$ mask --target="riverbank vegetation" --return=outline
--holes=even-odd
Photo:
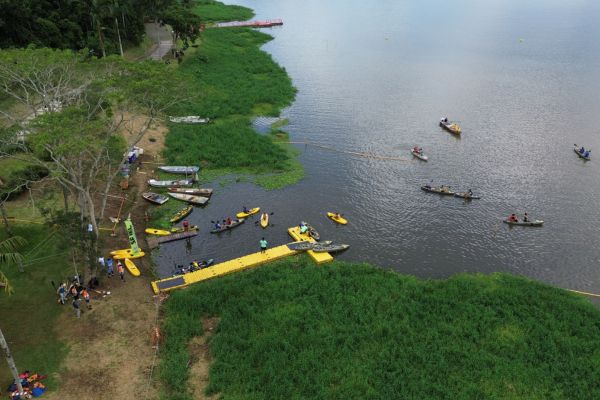
[[[169,163],[177,165],[200,163],[203,168],[202,180],[222,173],[242,175],[247,179],[251,174],[258,183],[268,188],[278,188],[294,182],[303,176],[301,165],[293,161],[295,154],[286,147],[274,142],[272,136],[259,134],[252,127],[251,122],[254,117],[260,115],[278,116],[282,108],[290,105],[295,96],[295,90],[286,71],[275,62],[270,55],[259,48],[273,37],[249,28],[228,28],[224,29],[208,29],[201,35],[201,45],[181,65],[179,70],[190,83],[189,90],[200,93],[199,99],[178,104],[174,111],[179,115],[199,115],[212,118],[213,122],[207,125],[189,125],[171,124],[164,153]],[[196,9],[202,20],[244,19],[252,15],[251,10],[236,6],[227,6],[215,1],[203,0]]]
[[[446,280],[421,280],[368,266],[339,262],[317,267],[306,257],[295,257],[253,270],[209,281],[172,294],[165,307],[165,344],[161,353],[161,374],[170,399],[189,399],[189,395],[180,393],[191,378],[187,369],[191,339],[202,334],[202,319],[217,317],[220,322],[210,344],[213,360],[207,392],[229,398],[318,398],[337,399],[360,398],[384,399],[399,398],[462,398],[595,399],[600,395],[598,351],[600,344],[600,311],[584,298],[527,279],[503,274],[481,275],[458,275]]]
[[[196,0],[196,4],[193,10],[200,18],[203,23],[219,22],[223,21],[246,20],[251,18],[254,16],[254,12],[249,8],[237,5],[229,5],[225,6],[222,2],[211,0]]]

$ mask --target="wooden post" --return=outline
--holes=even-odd
[[[3,350],[5,354],[5,357],[17,386],[18,391],[21,393],[23,392],[23,388],[21,384],[21,380],[20,380],[18,371],[11,353],[7,343],[0,328],[0,346]]]

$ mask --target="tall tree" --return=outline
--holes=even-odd
[[[4,351],[6,359],[12,374],[17,386],[19,393],[23,393],[23,388],[20,380],[18,371],[11,353],[6,340],[0,328],[0,347]]]
[[[15,264],[22,263],[24,257],[19,252],[19,248],[27,242],[21,236],[13,236],[13,237],[0,241],[0,266],[9,266]],[[14,292],[6,275],[0,269],[0,282],[4,286],[4,290],[10,294],[10,293]]]

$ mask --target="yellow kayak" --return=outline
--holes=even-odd
[[[145,231],[145,233],[152,235],[156,235],[163,236],[169,235],[172,233],[169,231],[151,228],[146,228]]]
[[[264,213],[261,215],[260,224],[262,228],[266,228],[268,226],[269,222],[269,215],[268,213]]]
[[[115,250],[110,252],[111,255],[115,255],[123,253],[130,254],[133,252],[131,248],[127,249],[123,249]]]
[[[140,272],[136,265],[129,259],[127,257],[125,260],[125,265],[129,272],[134,276],[139,276],[140,274]]]
[[[349,222],[347,220],[340,215],[341,216],[337,216],[337,213],[327,212],[327,216],[332,220],[337,223],[344,225],[345,225]]]
[[[260,207],[250,209],[247,213],[243,212],[240,212],[236,214],[236,217],[239,218],[245,218],[251,215],[253,215],[259,212],[260,211]]]
[[[113,255],[113,258],[117,260],[121,260],[129,258],[130,259],[134,259],[143,257],[146,254],[142,251],[140,251],[140,252],[136,254],[132,254],[131,252],[117,253]]]

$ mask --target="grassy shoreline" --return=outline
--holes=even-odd
[[[231,276],[223,277],[173,293],[165,308],[165,342],[161,356],[161,377],[168,392],[165,399],[191,399],[180,391],[192,377],[185,367],[192,338],[202,335],[202,320],[208,318],[220,318],[219,326],[210,342],[213,357],[207,394],[218,394],[224,398],[323,398],[332,399],[363,398],[453,398],[558,399],[563,398],[594,399],[600,395],[598,352],[592,349],[600,348],[600,311],[586,299],[528,279],[504,274],[460,274],[445,280],[423,280],[362,264],[336,262],[319,268],[302,255]]]

